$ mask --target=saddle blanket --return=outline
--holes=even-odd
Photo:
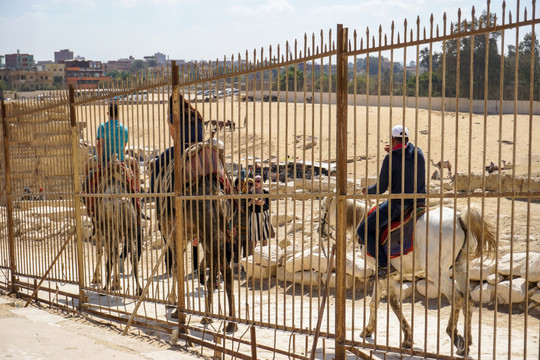
[[[107,164],[105,170],[99,165],[89,174],[85,182],[85,189],[87,194],[96,194],[101,193],[104,184],[102,183],[107,174],[115,174],[112,176],[117,176],[119,180],[125,184],[127,192],[132,193],[139,193],[139,188],[138,183],[133,172],[125,162],[112,161]],[[90,216],[95,212],[95,197],[83,197],[83,201],[85,201],[87,206],[87,210]],[[140,198],[134,198],[135,204],[138,212],[140,213],[141,209]],[[116,170],[112,168],[116,166]]]
[[[388,257],[388,249],[390,252],[390,259],[409,254],[413,250],[414,236],[413,207],[410,207],[405,210],[403,215],[404,219],[402,223],[399,218],[391,222],[390,229],[390,236],[388,236],[388,228],[387,226],[382,229],[379,234],[380,254],[378,255]],[[416,222],[426,211],[426,207],[417,207],[416,212]],[[375,211],[377,207],[373,207],[369,212],[368,215]],[[403,245],[401,241],[401,234],[403,231]],[[368,256],[375,257],[375,255],[368,252]]]
[[[218,144],[216,144],[209,142],[201,142],[193,145],[184,151],[183,158],[181,164],[182,183],[183,187],[187,187],[193,182],[202,177],[214,174],[217,176],[226,194],[232,194],[233,190],[232,185],[229,180],[225,166],[223,151]]]

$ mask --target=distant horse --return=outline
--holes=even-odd
[[[224,122],[224,127],[229,127],[233,132],[236,128],[236,125],[234,121],[228,120]]]
[[[223,275],[229,306],[229,316],[235,318],[235,312],[233,285],[233,273],[229,262],[226,258],[226,239],[230,236],[226,230],[232,215],[232,207],[230,201],[221,199],[188,200],[184,207],[184,226],[187,237],[186,246],[192,239],[197,238],[200,246],[204,249],[205,255],[198,268],[200,272],[204,272],[206,268],[210,267],[210,275],[206,280],[206,295],[205,300],[206,312],[211,313],[213,306],[213,291],[219,271]],[[158,199],[160,211],[157,215],[158,223],[168,245],[172,250],[172,263],[173,285],[172,292],[169,296],[170,301],[176,298],[175,288],[177,283],[176,258],[174,243],[170,243],[176,238],[175,215],[175,206],[167,206],[167,198],[161,197]],[[199,176],[189,177],[187,182],[182,182],[183,194],[191,196],[218,195],[224,195],[226,192],[222,184],[223,175],[212,171],[208,174],[203,173]],[[220,168],[225,171],[223,166],[224,162],[222,151],[209,143],[198,143],[185,150],[182,162],[183,166],[189,167],[192,157],[205,156],[208,161],[209,157],[221,162]],[[172,177],[175,162],[170,162],[168,166],[155,171],[160,171],[154,192],[173,192]],[[236,323],[230,322],[226,328],[226,332],[234,332],[237,328]],[[211,322],[211,319],[204,318],[202,322]],[[207,157],[208,151],[213,152],[211,156]],[[181,170],[182,175],[187,173]]]
[[[229,120],[225,121],[217,120],[209,120],[204,122],[205,128],[209,128],[207,127],[212,126],[215,128],[219,128],[221,130],[226,127],[228,127],[232,130],[234,131],[236,127],[236,125],[234,121]]]
[[[138,264],[140,255],[141,233],[140,215],[134,200],[127,197],[118,196],[132,191],[127,181],[129,171],[115,156],[102,172],[99,182],[93,192],[101,194],[109,194],[109,197],[97,197],[87,200],[92,202],[91,218],[94,224],[97,252],[97,260],[92,283],[101,284],[101,264],[104,246],[106,259],[106,276],[104,290],[120,290],[119,270],[120,246],[123,243],[123,254],[127,256],[129,252],[133,270],[133,274],[136,284],[136,294],[140,295],[142,291],[138,275]],[[89,190],[89,184],[86,184],[87,190]]]
[[[225,123],[224,121],[216,120],[209,120],[204,122],[205,128],[208,128],[208,126],[212,126],[216,128],[223,129],[224,125],[225,127]]]
[[[486,221],[476,207],[470,207],[454,218],[454,209],[445,207],[432,209],[418,219],[415,232],[414,250],[405,255],[390,259],[391,265],[404,275],[423,277],[438,285],[439,274],[441,291],[455,307],[449,319],[446,331],[460,356],[465,354],[472,343],[471,321],[473,304],[467,279],[467,265],[474,258],[489,255],[495,248],[496,243],[492,225]],[[412,347],[412,331],[401,310],[399,292],[400,276],[390,274],[388,286],[389,303],[401,323],[401,327],[404,334],[403,347]],[[329,232],[327,228],[336,228],[336,197],[326,197],[321,207],[321,236],[328,236]],[[374,289],[370,307],[369,321],[361,336],[370,337],[375,329],[377,312],[381,294],[386,288],[387,280],[382,278]],[[362,220],[366,209],[364,202],[348,199],[346,203],[346,226],[348,231],[354,231]],[[462,308],[466,322],[465,331],[467,341],[458,333],[457,325],[460,310]],[[368,256],[365,260],[369,267],[376,269],[375,259]],[[452,279],[451,267],[454,267],[454,278]],[[443,232],[439,238],[439,231]]]

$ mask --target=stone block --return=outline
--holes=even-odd
[[[499,283],[497,289],[497,294],[496,294],[499,304],[509,304],[511,297],[512,303],[522,303],[525,299],[527,295],[527,284],[524,278],[517,278],[512,280],[512,282],[510,285],[510,279]]]
[[[476,304],[480,302],[480,299],[484,305],[491,302],[495,297],[495,286],[491,284],[486,282],[476,286],[471,292],[471,296],[473,300]],[[481,299],[480,298],[481,295]]]

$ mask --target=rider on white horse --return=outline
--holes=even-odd
[[[422,150],[409,142],[409,130],[401,125],[392,127],[391,149],[388,144],[384,150],[390,153],[384,158],[377,184],[362,189],[362,194],[382,194],[390,187],[390,194],[426,193],[425,172],[425,160]],[[377,234],[392,221],[399,219],[406,209],[414,205],[414,199],[403,199],[403,209],[401,199],[387,200],[379,205],[378,211],[374,211],[367,217],[367,221],[362,221],[357,230],[360,242],[367,245],[367,253],[378,260],[378,279],[388,276],[388,258],[380,251],[378,238]],[[417,199],[417,206],[424,206],[424,199]],[[367,242],[364,240],[367,226]],[[402,190],[402,176],[405,184]],[[402,162],[404,156],[404,168]]]

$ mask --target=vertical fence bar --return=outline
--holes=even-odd
[[[11,196],[11,175],[9,143],[9,130],[7,124],[6,108],[3,99],[0,104],[1,108],[2,124],[3,128],[4,144],[5,174],[5,192],[7,207],[8,234],[9,246],[9,261],[11,276],[11,282],[9,288],[11,293],[16,293],[18,289],[16,285],[16,280],[15,274],[17,270],[15,252],[14,228],[13,215],[13,206]]]
[[[184,276],[184,256],[185,242],[184,225],[183,202],[181,195],[181,181],[175,181],[174,187],[175,199],[174,205],[176,210],[175,215],[176,238],[174,239],[176,248],[177,268],[178,305],[178,322],[180,331],[184,331],[185,319],[185,299]],[[180,168],[181,154],[180,127],[184,125],[180,123],[179,83],[179,68],[174,60],[172,63],[172,81],[173,122],[175,125],[174,130],[174,171],[176,175],[181,174]]]
[[[336,130],[337,138],[337,193],[338,197],[337,218],[337,245],[336,268],[336,307],[335,311],[336,335],[336,359],[345,359],[345,348],[344,344],[346,327],[345,324],[345,314],[346,308],[345,299],[345,295],[346,288],[345,284],[346,238],[346,224],[345,201],[344,197],[347,193],[347,106],[348,58],[346,54],[348,41],[348,28],[343,28],[342,24],[338,24],[337,29],[337,85],[336,90],[337,112]]]
[[[84,261],[82,243],[81,205],[81,185],[79,176],[80,172],[79,165],[79,141],[77,125],[74,92],[74,88],[70,84],[69,89],[69,98],[70,132],[72,148],[72,159],[74,202],[76,226],[77,258],[78,271],[79,289],[79,309],[81,309],[81,305],[87,301],[87,300],[84,290],[85,284],[84,279],[85,275],[84,270]]]

